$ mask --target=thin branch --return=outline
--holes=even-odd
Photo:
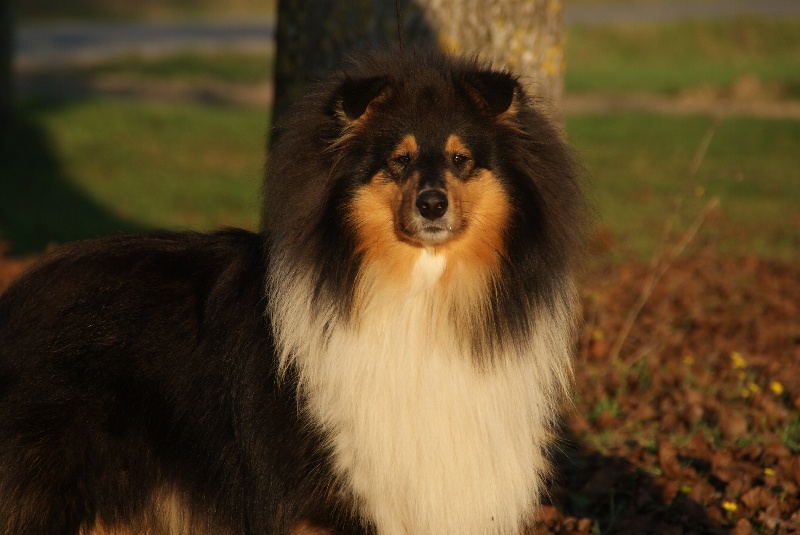
[[[719,205],[719,197],[714,197],[707,203],[702,211],[676,244],[663,258],[664,260],[659,262],[650,270],[637,302],[633,309],[629,313],[623,327],[611,351],[612,359],[618,360],[621,349],[629,335],[639,315],[651,296],[657,284],[666,272],[694,238],[709,214],[717,209]]]
[[[611,350],[612,359],[618,363],[621,350],[642,310],[649,300],[658,282],[669,269],[677,258],[693,240],[708,215],[719,206],[719,199],[715,197],[708,202],[693,223],[673,246],[669,247],[669,242],[680,215],[683,204],[689,193],[689,189],[703,161],[720,121],[718,117],[705,133],[687,170],[686,180],[681,194],[676,200],[671,216],[665,223],[660,242],[651,260],[647,278],[643,286],[636,304],[628,314],[621,330]]]

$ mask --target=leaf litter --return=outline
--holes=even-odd
[[[800,534],[800,299],[800,265],[751,257],[733,258],[701,253],[675,260],[649,294],[621,344],[617,344],[631,309],[640,305],[637,298],[652,266],[632,262],[592,269],[583,276],[584,330],[575,369],[576,397],[565,423],[563,443],[552,453],[556,466],[549,501],[543,506],[536,532],[566,534],[633,533],[686,534],[746,533]]]

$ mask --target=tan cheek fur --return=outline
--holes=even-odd
[[[452,181],[451,195],[461,212],[464,227],[460,233],[451,240],[438,247],[450,260],[451,268],[445,271],[445,278],[458,266],[472,273],[487,275],[494,273],[499,267],[501,258],[506,254],[504,234],[508,224],[511,207],[504,189],[497,178],[490,171],[482,170],[478,176],[464,183]]]
[[[451,240],[434,248],[435,252],[444,254],[447,259],[447,267],[440,282],[447,284],[455,275],[461,286],[475,276],[483,284],[499,267],[501,258],[505,255],[504,233],[509,220],[510,203],[502,186],[494,175],[487,171],[481,171],[478,176],[464,183],[451,179],[448,184],[454,210],[459,211],[463,226],[462,230]],[[359,190],[350,206],[350,219],[356,230],[358,244],[356,251],[362,255],[365,263],[371,267],[378,269],[384,282],[393,281],[399,284],[407,281],[421,250],[420,246],[404,239],[396,227],[403,194],[402,188],[383,174],[378,174],[371,182]]]
[[[396,227],[398,223],[397,216],[403,203],[403,192],[397,183],[390,178],[387,171],[381,171],[373,177],[370,182],[359,190],[350,205],[349,214],[350,223],[356,228],[357,242],[356,252],[362,255],[366,264],[379,269],[383,278],[401,283],[408,279],[410,272],[419,250],[417,246],[403,240]],[[416,156],[418,149],[416,139],[411,135],[407,135],[401,141],[391,155],[391,159],[403,155]]]
[[[367,186],[360,189],[350,206],[350,218],[356,229],[357,243],[356,252],[362,255],[365,263],[380,270],[385,278],[401,283],[408,278],[419,251],[419,247],[401,239],[396,227],[395,215],[401,200],[402,191],[395,183],[379,175]]]
[[[506,254],[504,236],[508,224],[511,207],[503,186],[494,174],[484,169],[480,169],[468,180],[464,182],[448,176],[448,189],[455,209],[463,225],[463,230],[450,241],[442,245],[441,249],[453,262],[451,268],[445,272],[445,280],[460,268],[477,276],[488,276],[495,272],[499,265],[500,258]],[[470,158],[469,167],[465,172],[472,173],[474,164],[471,152],[457,135],[450,135],[445,144],[445,152],[450,160],[458,153]]]

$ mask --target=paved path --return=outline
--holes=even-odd
[[[63,62],[90,62],[126,53],[154,55],[189,49],[269,50],[273,45],[274,25],[269,21],[212,21],[103,23],[71,23],[23,26],[17,30],[15,42],[17,63],[22,66],[33,65],[57,65]]]
[[[32,25],[18,28],[15,39],[18,65],[56,65],[66,62],[89,62],[123,53],[160,54],[188,48],[269,50],[274,36],[274,23],[266,20],[242,21],[143,22],[131,23]],[[569,0],[565,0],[567,24],[634,23],[674,20],[685,18],[703,18],[733,16],[745,13],[800,16],[800,0],[714,0],[698,2],[669,2],[629,6],[619,5],[569,7]]]

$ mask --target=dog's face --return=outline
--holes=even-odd
[[[348,209],[358,236],[359,248],[368,260],[391,263],[394,255],[412,252],[420,247],[457,254],[460,260],[494,264],[505,252],[504,237],[510,209],[508,195],[496,176],[479,162],[478,157],[461,136],[451,132],[427,141],[409,132],[387,153],[385,165],[370,177],[369,181],[358,188]]]
[[[406,135],[389,154],[385,167],[372,177],[370,186],[362,195],[375,195],[376,201],[392,213],[394,229],[398,239],[424,246],[439,246],[458,238],[470,229],[470,220],[492,218],[492,225],[501,227],[507,205],[504,194],[490,171],[477,165],[473,153],[462,138],[452,132],[444,139],[436,139],[426,143],[412,134]],[[490,194],[492,199],[483,199]]]
[[[513,105],[517,84],[511,76],[490,72],[482,72],[437,88],[434,81],[426,87],[415,87],[376,80],[347,81],[343,86],[339,116],[344,126],[341,142],[361,148],[370,165],[352,184],[352,194],[346,205],[347,216],[357,236],[357,249],[366,260],[391,264],[406,264],[402,256],[412,256],[422,248],[445,254],[463,264],[492,269],[506,254],[505,244],[512,211],[509,188],[498,173],[496,139],[489,131],[499,123],[513,121]]]
[[[384,196],[394,215],[396,232],[403,239],[424,245],[437,245],[448,241],[461,232],[464,225],[463,194],[459,186],[473,178],[474,162],[470,151],[457,136],[452,135],[444,142],[434,143],[432,147],[421,146],[413,134],[407,134],[390,154],[385,168],[372,178],[380,196]]]

